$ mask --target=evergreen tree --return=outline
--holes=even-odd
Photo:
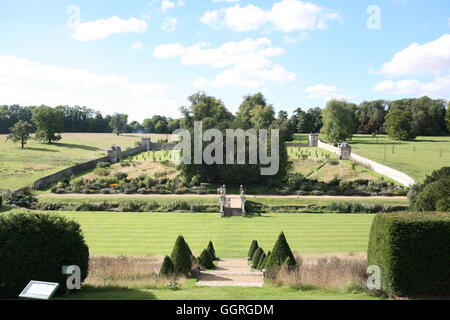
[[[159,272],[159,275],[165,277],[173,275],[174,271],[174,266],[172,261],[170,257],[168,256],[167,255],[164,259],[163,263]]]
[[[212,257],[206,249],[204,249],[201,254],[199,258],[201,265],[207,269],[214,269],[215,267]]]
[[[287,257],[281,266],[280,270],[285,272],[290,271],[295,264],[293,264],[291,258],[289,257]]]
[[[260,246],[255,252],[252,258],[252,268],[255,269],[256,269],[259,263],[260,258],[264,251]]]
[[[252,260],[253,255],[256,250],[257,250],[259,246],[257,240],[253,240],[250,247],[248,254],[248,260]]]
[[[264,270],[266,267],[267,262],[271,254],[271,251],[269,250],[264,260],[261,265],[262,266],[258,266],[262,269],[259,270]]]
[[[171,258],[174,266],[174,273],[178,275],[186,275],[190,274],[192,267],[192,253],[183,236],[180,235],[177,239],[174,246],[173,250],[171,254]]]
[[[256,268],[258,270],[262,270],[263,268],[264,262],[266,258],[266,254],[263,252],[260,257],[259,260],[258,264]]]
[[[215,249],[212,242],[210,241],[208,244],[207,249],[208,253],[209,253],[213,260],[218,260],[218,257],[216,255]]]
[[[289,262],[292,266],[296,265],[296,261],[294,257],[287,241],[283,232],[281,232],[275,244],[270,256],[267,260],[265,268],[280,268],[282,264],[286,261],[287,258],[290,258]]]

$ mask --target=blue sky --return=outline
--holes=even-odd
[[[187,105],[186,96],[201,90],[222,99],[230,110],[236,111],[244,95],[261,91],[276,108],[289,111],[323,105],[331,98],[343,99],[357,103],[373,99],[394,99],[426,95],[446,99],[450,99],[450,3],[446,0],[341,0],[315,1],[281,0],[275,1],[195,0],[77,0],[65,1],[43,0],[0,0],[0,104],[86,105],[106,113],[119,112],[128,113],[131,119],[140,121],[157,113],[177,118],[179,106]]]

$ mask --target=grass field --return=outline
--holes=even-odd
[[[105,288],[85,287],[82,291],[64,299],[77,300],[377,300],[384,299],[362,293],[349,293],[342,290],[299,290],[292,288],[285,287],[265,286],[261,288],[241,287],[196,287],[193,280],[191,283],[177,290],[163,289],[144,289],[122,288]]]
[[[418,137],[413,141],[400,142],[390,139],[384,135],[380,135],[375,139],[370,135],[354,135],[351,144],[354,152],[360,155],[381,163],[390,166],[407,174],[419,181],[422,181],[426,175],[439,168],[450,165],[450,137]]]
[[[268,250],[272,248],[280,232],[284,231],[293,251],[300,253],[319,253],[366,252],[367,248],[369,232],[373,216],[368,214],[343,214],[339,215],[329,214],[269,214],[262,217],[248,218],[237,217],[225,219],[221,218],[217,214],[153,213],[116,213],[94,212],[58,212],[53,214],[61,215],[79,222],[85,235],[91,254],[96,255],[165,255],[170,253],[176,237],[180,234],[184,236],[195,254],[199,255],[211,239],[219,256],[227,258],[245,258],[252,239],[256,239],[264,249]]]
[[[14,143],[5,141],[7,135],[0,135],[0,188],[14,190],[28,185],[40,178],[73,165],[101,157],[106,156],[106,151],[113,143],[121,146],[123,150],[130,147],[134,147],[136,142],[141,140],[139,135],[123,135],[119,136],[112,134],[86,133],[62,133],[63,139],[56,143],[50,145],[32,140],[29,141],[25,149],[21,149],[19,145]]]

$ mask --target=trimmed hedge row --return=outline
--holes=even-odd
[[[382,290],[392,296],[441,296],[450,294],[450,213],[398,213],[396,214],[382,214],[375,217],[371,230],[369,243],[368,256],[369,265],[376,265],[380,267],[381,271]]]
[[[322,206],[318,205],[298,206],[293,205],[289,206],[266,205],[255,201],[246,201],[246,213],[289,213],[378,213],[395,212],[408,210],[408,206],[380,205],[364,205],[359,203],[347,202],[333,202],[328,205]]]

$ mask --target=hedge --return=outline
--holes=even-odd
[[[81,281],[83,282],[88,273],[89,250],[84,240],[80,226],[77,222],[59,216],[33,213],[18,213],[0,215],[0,296],[16,298],[30,280],[53,282],[60,283],[60,288],[57,293],[65,292],[67,276],[62,274],[62,266],[77,265],[81,270]]]
[[[381,276],[382,290],[391,296],[441,296],[450,294],[450,213],[401,213],[394,214],[390,213],[376,216],[373,222],[370,235],[368,254],[369,265],[375,265],[381,268]]]

